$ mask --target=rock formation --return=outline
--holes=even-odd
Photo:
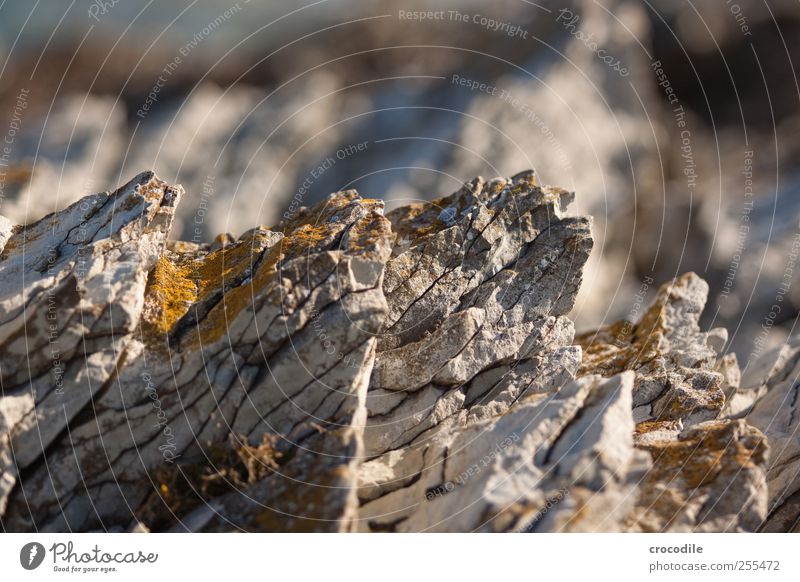
[[[722,354],[727,332],[699,328],[709,286],[691,272],[663,285],[652,305],[637,318],[576,336],[570,318],[592,244],[591,219],[568,214],[573,193],[536,183],[533,171],[487,181],[477,177],[449,196],[384,212],[382,201],[361,198],[354,190],[334,193],[312,208],[299,208],[274,229],[253,228],[237,238],[222,234],[210,245],[167,238],[183,191],[146,171],[115,192],[86,197],[64,210],[23,226],[0,219],[0,520],[5,531],[752,531],[796,528],[800,506],[795,372],[800,346],[793,343],[741,377],[735,357]]]

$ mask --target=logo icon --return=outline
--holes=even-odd
[[[35,542],[30,542],[23,546],[20,552],[20,562],[23,568],[27,570],[33,570],[40,566],[45,557],[45,549],[42,544]]]

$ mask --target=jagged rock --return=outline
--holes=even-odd
[[[796,505],[796,500],[789,501],[800,489],[800,402],[798,398],[800,391],[800,337],[794,336],[783,345],[762,355],[743,376],[743,383],[752,392],[763,393],[746,417],[747,421],[765,433],[772,447],[767,472],[767,478],[769,486],[769,506],[771,519],[780,513],[785,513],[789,506]]]
[[[21,471],[32,467],[47,449],[63,439],[65,428],[113,386],[115,370],[141,317],[148,273],[162,251],[174,210],[183,190],[166,185],[151,173],[143,173],[115,192],[86,197],[58,214],[49,215],[30,225],[14,227],[0,253],[0,334],[2,396],[0,407],[0,514]]]
[[[67,337],[99,349],[85,356],[90,363],[101,356],[97,366],[83,366],[84,357],[60,348],[72,376],[64,380],[65,397],[48,408],[44,390],[36,386],[36,418],[6,418],[17,467],[29,469],[23,494],[19,488],[3,520],[10,529],[56,530],[124,526],[140,515],[158,513],[148,504],[158,503],[168,513],[167,503],[147,496],[157,486],[155,469],[209,461],[208,449],[232,434],[256,443],[267,433],[281,436],[275,448],[289,458],[281,468],[281,479],[303,474],[324,450],[333,456],[328,473],[315,464],[315,487],[329,473],[331,484],[354,482],[353,459],[358,459],[366,384],[374,355],[375,334],[387,308],[380,289],[382,266],[390,251],[391,232],[377,202],[361,200],[353,191],[334,195],[317,214],[305,213],[276,233],[257,229],[244,234],[238,241],[215,252],[187,244],[164,249],[164,228],[150,248],[142,247],[152,236],[142,208],[157,217],[162,199],[174,202],[170,189],[146,173],[111,197],[104,195],[89,200],[108,210],[105,215],[93,207],[88,219],[73,208],[26,229],[8,240],[0,267],[7,282],[20,281],[22,270],[34,272],[41,262],[36,236],[55,223],[67,235],[78,228],[93,234],[97,267],[87,270],[96,277],[75,291],[67,261],[81,249],[73,244],[61,253],[55,271],[65,291],[55,294],[62,300],[94,292],[81,305],[84,314],[92,307],[98,317],[117,309],[114,326],[128,333],[125,344],[108,346],[101,327],[64,315],[60,318],[78,328]],[[21,356],[10,356],[41,336],[12,332],[27,322],[27,330],[37,330],[13,310],[35,292],[9,289],[4,307],[8,331],[3,360],[6,409],[16,402],[9,392],[35,365],[41,383],[52,387],[47,356],[28,365]],[[354,495],[343,485],[319,511],[336,515],[324,529],[345,529]],[[298,502],[283,494],[270,511],[280,516],[280,510],[313,519],[298,489]],[[137,264],[118,260],[118,245],[132,246]],[[47,458],[38,439],[45,413]],[[20,384],[18,398],[29,398],[30,385]],[[92,374],[94,392],[87,392],[83,378]],[[280,489],[273,478],[267,501]],[[44,320],[46,307],[33,312]],[[322,444],[314,435],[329,434]],[[107,223],[115,207],[113,228]],[[87,304],[96,294],[99,305]]]
[[[635,372],[633,395],[636,447],[650,453],[653,465],[640,485],[635,507],[626,520],[625,528],[632,531],[756,531],[767,515],[765,470],[767,454],[767,440],[762,433],[742,420],[724,419],[723,414],[733,412],[727,402],[740,392],[740,371],[734,354],[719,355],[727,340],[726,330],[718,328],[701,333],[699,320],[707,299],[708,285],[696,275],[689,273],[661,286],[652,305],[634,322],[621,321],[594,332],[582,334],[575,340],[585,348],[579,373],[612,376],[628,369]]]
[[[564,217],[572,195],[560,189],[534,187],[533,174],[522,174],[509,181],[499,179],[487,182],[477,178],[451,197],[403,207],[387,215],[399,237],[387,264],[384,288],[389,310],[380,339],[368,397],[369,420],[366,428],[367,456],[371,457],[408,444],[446,419],[458,416],[456,423],[472,422],[504,411],[525,392],[550,391],[572,379],[580,360],[580,352],[572,345],[573,325],[565,316],[573,304],[592,243],[589,219]]]
[[[373,531],[618,531],[627,512],[633,507],[635,488],[647,466],[645,456],[633,449],[631,401],[633,374],[628,372],[607,380],[595,375],[572,382],[554,394],[527,394],[506,414],[455,429],[437,431],[434,436],[389,455],[390,462],[371,461],[362,466],[362,481],[370,480],[370,486],[361,488],[366,499],[360,510],[361,529]],[[415,464],[419,473],[396,489],[376,484],[376,477],[385,483],[405,477],[396,470]]]
[[[699,331],[708,286],[692,273],[663,286],[654,304],[635,322],[622,322],[576,339],[569,314],[592,246],[591,219],[566,215],[572,193],[536,184],[532,171],[488,181],[476,177],[451,196],[383,212],[383,202],[361,198],[355,191],[337,192],[313,208],[300,208],[275,229],[256,227],[237,237],[222,234],[211,244],[166,240],[183,189],[169,186],[147,171],[113,193],[98,194],[25,227],[0,220],[0,380],[0,518],[6,531],[567,531],[756,531],[767,516],[767,478],[775,505],[783,503],[764,528],[790,521],[797,481],[785,478],[791,466],[793,408],[782,425],[790,455],[766,474],[767,440],[784,438],[760,420],[786,388],[783,369],[794,366],[795,351],[788,352],[755,383],[747,371],[741,379],[735,357],[720,354],[726,338],[723,330]],[[757,396],[749,420],[726,418],[736,395]]]
[[[640,486],[640,494],[635,509],[628,518],[626,526],[629,531],[663,532],[690,531],[720,532],[735,531],[756,531],[767,515],[766,482],[764,469],[767,447],[766,439],[762,433],[742,420],[713,420],[697,424],[680,432],[679,421],[660,421],[640,423],[636,430],[636,445],[652,454],[653,466]]]
[[[726,375],[715,371],[718,354],[727,340],[727,332],[720,328],[704,333],[700,333],[699,320],[708,295],[708,285],[694,273],[689,273],[661,287],[653,304],[636,322],[621,321],[597,331],[583,334],[575,339],[584,349],[584,356],[579,374],[600,374],[607,377],[625,370],[635,370],[636,379],[633,397],[634,415],[637,422],[652,420],[679,420],[688,425],[717,418],[725,404],[725,389],[731,390],[727,382],[736,382],[735,362],[728,359],[725,364]]]

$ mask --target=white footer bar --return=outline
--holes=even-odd
[[[392,535],[370,534],[333,535],[295,534],[73,534],[1,534],[0,539],[0,580],[98,579],[120,581],[163,581],[181,578],[187,582],[211,580],[233,582],[255,575],[255,580],[312,580],[360,582],[426,582],[430,580],[575,580],[579,579],[646,580],[800,580],[800,536],[792,534],[558,534],[457,535],[423,534]]]

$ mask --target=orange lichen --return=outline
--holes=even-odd
[[[283,256],[280,243],[267,250],[266,255],[262,260],[257,271],[248,283],[231,288],[224,293],[221,299],[197,325],[194,330],[190,343],[197,345],[210,343],[219,339],[225,335],[231,321],[252,302],[254,297],[265,290],[270,283],[275,281],[276,267]]]
[[[277,269],[284,261],[329,248],[347,227],[352,225],[352,215],[357,204],[373,210],[357,222],[362,228],[355,227],[350,234],[345,250],[350,254],[366,254],[380,251],[377,244],[384,238],[389,239],[391,232],[387,221],[376,211],[382,209],[382,201],[362,201],[353,190],[333,195],[314,209],[303,211],[300,217],[282,225],[285,236],[268,250],[269,243],[275,240],[275,233],[261,229],[255,229],[242,238],[211,252],[174,246],[169,258],[162,257],[151,274],[146,297],[145,322],[161,336],[172,331],[194,305],[206,304],[202,318],[191,327],[187,345],[201,345],[213,342],[223,337],[232,321],[272,284],[278,284]]]
[[[284,234],[289,234],[304,226],[319,226],[337,222],[337,215],[343,210],[355,202],[363,202],[355,190],[349,190],[330,195],[327,199],[320,203],[312,209],[305,209],[297,214],[297,216],[283,223],[280,229]]]
[[[656,359],[659,355],[666,323],[664,311],[670,297],[666,285],[660,292],[653,304],[636,324],[626,320],[618,321],[595,332],[589,332],[578,335],[574,342],[583,348],[584,353],[578,375],[599,374],[605,377],[610,377],[627,370],[634,370]]]
[[[252,269],[258,257],[267,244],[268,240],[266,233],[262,231],[254,231],[252,235],[208,254],[193,266],[191,276],[198,288],[197,300],[202,301],[242,278]]]
[[[663,442],[651,442],[641,447],[651,453],[654,464],[647,477],[648,481],[656,483],[671,483],[679,480],[692,489],[706,485],[717,478],[720,473],[734,473],[746,468],[753,467],[764,462],[767,445],[764,437],[754,429],[748,427],[752,434],[739,434],[741,429],[736,421],[710,421],[678,440],[671,440]]]
[[[169,332],[177,321],[185,314],[197,298],[197,288],[191,277],[191,269],[176,262],[163,254],[158,260],[150,275],[145,296],[145,308],[143,314],[143,319],[149,330],[163,336]]]
[[[385,254],[390,250],[390,245],[395,236],[391,229],[391,225],[387,219],[377,213],[373,213],[355,223],[349,230],[347,243],[344,248],[348,254],[362,256],[383,261],[389,257]]]
[[[693,499],[700,503],[714,483],[723,484],[727,487],[736,487],[736,480],[742,478],[750,472],[762,472],[766,461],[767,441],[763,434],[743,421],[717,420],[698,425],[681,434],[677,439],[648,440],[638,446],[651,454],[653,465],[643,480],[637,509],[629,516],[625,528],[631,531],[665,531],[673,522],[685,520],[687,512],[692,513]],[[659,423],[641,423],[637,430],[648,430]]]
[[[211,299],[221,292],[224,306],[232,303],[231,293],[227,291],[247,277],[268,242],[267,232],[255,230],[252,235],[211,253],[190,250],[184,253],[169,253],[160,257],[150,275],[145,296],[145,306],[143,318],[147,335],[153,337],[153,332],[162,337],[172,331],[177,323],[188,313],[192,306]]]
[[[655,420],[653,421],[646,421],[638,423],[635,428],[634,434],[641,435],[660,430],[675,430],[679,427],[679,423],[674,420]]]

